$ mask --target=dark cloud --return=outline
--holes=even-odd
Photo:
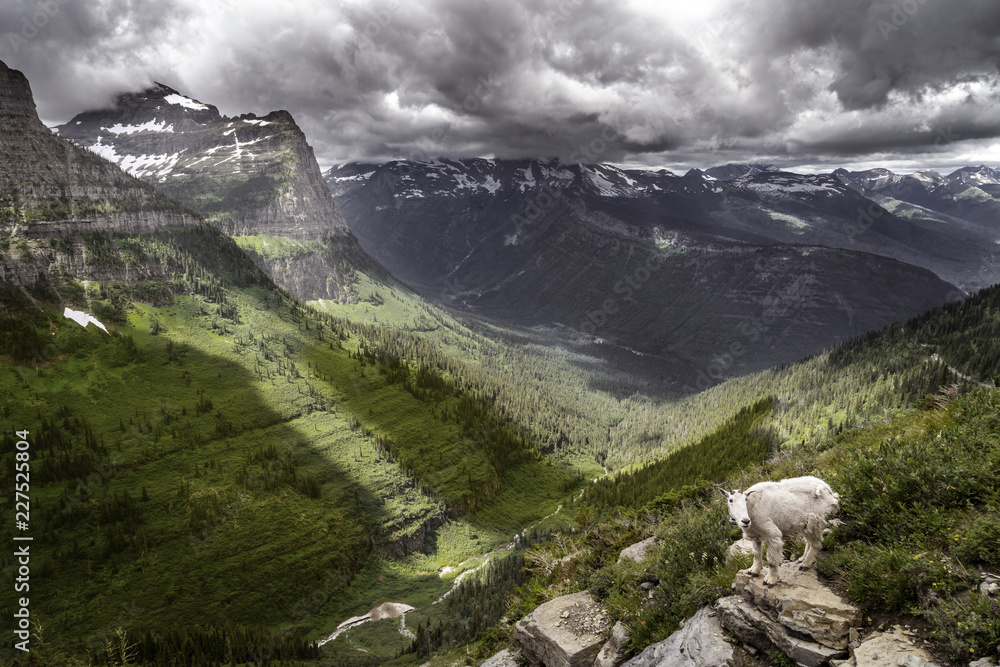
[[[979,156],[989,162],[1000,125],[994,118],[1000,89],[1000,4],[992,0],[708,0],[695,3],[580,0],[426,0],[347,0],[337,4],[250,0],[132,2],[128,0],[17,0],[0,4],[0,58],[29,76],[43,120],[60,123],[82,110],[106,104],[115,93],[161,81],[230,114],[289,109],[306,132],[321,162],[429,155],[551,156],[651,164],[709,164],[761,158],[790,165],[866,159],[946,160]]]

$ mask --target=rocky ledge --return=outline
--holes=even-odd
[[[481,667],[512,667],[525,664],[548,667],[746,667],[769,664],[763,657],[779,651],[801,667],[940,667],[907,627],[865,628],[860,610],[819,581],[814,569],[802,569],[798,563],[782,563],[778,584],[766,586],[761,576],[752,577],[745,571],[738,573],[732,586],[734,594],[701,609],[666,640],[649,646],[626,662],[628,633],[620,622],[610,629],[608,615],[587,591],[550,600],[516,623],[514,630],[514,646],[492,657]],[[984,577],[979,589],[989,596],[998,592],[1000,581],[991,575]],[[973,667],[994,667],[991,661],[979,661]],[[637,552],[650,546],[648,542],[635,545]],[[636,557],[630,550],[626,557]]]

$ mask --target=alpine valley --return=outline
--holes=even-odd
[[[4,425],[0,487],[10,521],[29,504],[17,533],[30,553],[30,567],[7,550],[0,610],[5,619],[26,619],[0,649],[0,660],[10,665],[478,665],[519,645],[512,625],[546,601],[587,590],[602,610],[591,622],[621,628],[615,666],[666,639],[700,607],[728,594],[739,563],[727,562],[726,549],[738,536],[711,485],[816,473],[841,493],[843,525],[828,537],[817,568],[824,580],[862,608],[869,625],[901,623],[917,627],[941,665],[1000,654],[999,601],[983,574],[1000,570],[1000,392],[1000,293],[995,256],[1000,175],[986,168],[898,176],[882,170],[802,176],[761,165],[731,165],[681,174],[547,160],[447,159],[340,165],[323,176],[305,137],[287,111],[224,117],[210,104],[164,85],[120,95],[109,109],[85,111],[51,131],[40,122],[26,77],[0,62],[0,404]],[[739,646],[742,666],[788,665],[787,655]],[[651,537],[658,545],[637,562],[618,558],[623,548]]]
[[[760,165],[728,165],[678,176],[666,171],[625,170],[606,164],[570,165],[546,160],[506,161],[477,159],[390,162],[384,165],[348,164],[329,170],[327,179],[361,245],[398,277],[428,298],[475,314],[539,330],[630,368],[620,353],[593,351],[594,344],[618,347],[643,356],[637,364],[653,372],[666,393],[688,392],[724,378],[799,359],[842,339],[911,316],[998,279],[995,257],[1000,232],[983,211],[994,196],[976,188],[978,208],[902,206],[859,186],[844,175],[799,175]],[[959,183],[965,172],[957,172],[939,182]]]

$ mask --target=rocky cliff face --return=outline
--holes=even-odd
[[[138,279],[158,275],[159,267],[149,271],[137,266],[131,267],[130,275],[95,263],[95,257],[84,249],[83,236],[97,232],[112,233],[140,233],[198,224],[200,220],[192,213],[106,161],[52,134],[38,119],[29,84],[23,74],[0,63],[0,191],[0,280],[20,286],[46,285],[58,289],[73,280],[102,279]]]
[[[859,609],[820,582],[813,570],[802,570],[797,563],[783,563],[779,583],[771,587],[741,571],[733,583],[734,595],[720,599],[714,606],[703,607],[665,641],[653,644],[628,661],[619,649],[627,643],[627,634],[618,625],[609,633],[603,610],[587,591],[560,597],[544,604],[514,625],[513,654],[506,651],[491,658],[481,667],[506,667],[518,664],[517,659],[545,667],[757,667],[772,663],[762,657],[780,652],[800,667],[877,667],[881,666],[940,667],[912,633],[898,626],[891,629],[868,628]]]
[[[316,243],[308,253],[298,253],[295,258],[277,257],[261,250],[267,243],[239,242],[274,279],[298,299],[351,299],[350,285],[355,270],[379,274],[382,270],[363,252],[346,225],[321,174],[313,151],[288,111],[274,111],[260,118],[251,113],[235,117],[221,116],[215,106],[192,99],[167,86],[158,84],[144,91],[121,95],[112,108],[83,112],[57,129],[60,135],[119,165],[123,169],[194,209],[222,231],[236,237],[275,237]]]
[[[206,219],[230,234],[273,234],[299,239],[315,239],[349,233],[318,168],[313,151],[288,111],[276,111],[259,118],[252,113],[232,118],[220,115],[216,107],[185,96],[159,83],[146,91],[121,95],[112,109],[85,111],[57,129],[60,135],[118,164],[121,168],[203,213]]]
[[[38,119],[29,84],[23,74],[0,63],[0,153],[0,224],[5,236],[36,237],[103,231],[141,232],[196,223],[197,219],[147,185],[129,176],[105,161],[53,135]]]

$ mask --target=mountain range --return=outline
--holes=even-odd
[[[565,164],[552,160],[442,160],[344,164],[327,172],[327,180],[360,244],[395,275],[430,299],[488,318],[545,331],[588,350],[603,349],[608,360],[639,354],[654,376],[681,378],[666,389],[688,391],[721,379],[800,358],[843,338],[908,317],[958,296],[981,279],[997,237],[988,227],[961,220],[946,226],[932,214],[896,215],[834,175],[800,175],[761,165],[733,165],[676,175],[666,170],[634,170],[603,164]]]
[[[929,209],[906,208],[862,188],[841,174],[802,176],[762,164],[728,165],[676,175],[666,170],[636,170],[601,164],[563,164],[553,160],[439,160],[340,165],[322,176],[304,136],[286,111],[225,117],[215,107],[160,83],[146,90],[120,95],[110,109],[85,111],[56,129],[57,134],[105,157],[195,211],[234,239],[282,286],[302,301],[348,302],[369,298],[352,289],[359,272],[382,285],[396,277],[430,300],[494,322],[529,329],[546,341],[568,344],[665,393],[688,393],[723,379],[810,355],[841,339],[916,314],[996,279],[991,258],[997,235],[979,219],[947,218]]]
[[[923,622],[939,630],[939,650],[993,652],[995,629],[945,638],[967,614],[965,584],[978,580],[958,562],[997,567],[995,418],[1000,288],[962,295],[993,279],[991,199],[997,173],[982,168],[902,177],[883,171],[806,176],[763,165],[727,165],[685,174],[541,160],[440,160],[341,165],[322,182],[312,151],[287,112],[225,118],[213,107],[162,85],[119,97],[112,109],[85,112],[53,132],[40,123],[26,78],[0,63],[0,393],[4,418],[30,442],[32,664],[220,664],[277,661],[322,665],[417,665],[454,645],[450,660],[467,663],[473,642],[499,650],[508,613],[524,614],[559,588],[590,586],[616,620],[633,624],[632,653],[665,634],[692,604],[732,582],[718,568],[731,534],[709,499],[712,480],[818,470],[843,492],[848,529],[833,536],[824,572],[893,622],[938,581],[949,582]],[[646,572],[616,561],[624,541],[647,536],[661,517],[670,551]],[[319,648],[314,642],[389,600],[415,607],[404,620],[371,620]],[[2,435],[3,470],[15,471],[15,439]],[[0,601],[7,617],[22,607],[9,586]],[[13,477],[1,476],[0,485],[14,498]],[[979,393],[956,402],[959,386]],[[904,422],[887,421],[916,403]]]

